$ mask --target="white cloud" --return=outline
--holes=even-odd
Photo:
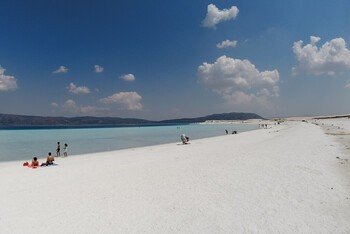
[[[130,82],[135,81],[135,76],[132,74],[125,74],[121,76],[120,75],[120,79],[123,79],[125,81],[129,81]]]
[[[231,94],[223,94],[223,96],[224,100],[231,104],[235,105],[246,104],[250,103],[257,97],[253,94],[249,94],[251,95],[244,93],[246,92],[240,91],[235,91]]]
[[[345,88],[350,89],[350,83],[347,83],[345,86]]]
[[[74,83],[70,83],[68,87],[67,88],[69,92],[76,94],[86,94],[90,93],[90,89],[88,87],[84,86],[77,87]]]
[[[6,69],[5,69],[0,66],[0,91],[6,91],[15,90],[19,87],[17,85],[17,81],[14,76],[9,76],[4,74]]]
[[[310,36],[310,44],[313,45],[314,45],[321,40],[321,38],[316,36]]]
[[[54,74],[63,73],[67,73],[69,69],[64,66],[60,66],[57,70],[53,71]]]
[[[52,102],[51,105],[52,107],[57,108],[58,106],[58,104],[54,102]]]
[[[100,99],[101,102],[106,104],[110,104],[115,103],[120,105],[122,107],[121,108],[129,110],[141,110],[143,107],[141,103],[139,102],[143,99],[142,98],[137,92],[118,92],[120,93],[116,93],[108,97]]]
[[[75,111],[77,107],[76,104],[77,103],[73,100],[70,99],[68,100],[63,104],[63,108],[66,110],[70,111],[74,110]]]
[[[221,22],[227,21],[233,19],[235,19],[239,12],[239,10],[236,6],[232,6],[230,9],[226,9],[220,10],[213,4],[209,4],[207,7],[207,13],[205,18],[202,22],[202,24],[204,27],[215,28],[216,25]]]
[[[327,74],[328,75],[334,75],[350,69],[350,52],[343,38],[336,38],[326,42],[318,48],[316,44],[320,41],[321,37],[311,36],[310,39],[310,44],[303,45],[303,41],[294,42],[293,51],[298,61],[298,66],[293,68],[293,74],[297,74],[301,72],[305,72],[310,74],[319,75]]]
[[[102,73],[104,69],[102,66],[98,65],[94,65],[95,71],[97,73]]]
[[[237,45],[237,41],[235,40],[231,41],[229,40],[225,40],[221,42],[216,45],[218,47],[216,48],[222,49],[232,47],[230,48],[235,48]]]
[[[71,113],[80,114],[105,114],[109,112],[109,108],[93,106],[78,106],[74,100],[69,99],[63,104],[62,109],[63,111]]]
[[[214,63],[204,63],[198,67],[198,78],[199,82],[220,95],[226,101],[235,105],[254,102],[264,105],[266,104],[269,98],[278,96],[279,90],[278,84],[279,78],[279,74],[278,70],[266,71],[261,72],[248,60],[244,60],[236,59],[224,56],[220,56]]]

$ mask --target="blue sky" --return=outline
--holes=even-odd
[[[323,1],[304,0],[286,1],[237,1],[159,1],[48,1],[2,1],[0,12],[0,112],[4,113],[61,116],[79,116],[84,115],[134,117],[157,119],[198,116],[214,113],[238,111],[254,112],[267,117],[278,116],[337,114],[350,113],[350,52],[347,44],[350,40],[350,2],[345,0]],[[102,67],[99,72],[95,72],[95,65]],[[62,72],[53,73],[63,66]],[[217,45],[226,40],[221,47]]]

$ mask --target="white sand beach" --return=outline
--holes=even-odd
[[[177,143],[56,159],[58,166],[35,169],[21,167],[22,162],[8,162],[0,164],[0,233],[245,233],[350,233],[350,169],[348,161],[350,157],[344,150],[345,146],[332,135],[326,134],[321,127],[311,123],[295,121],[273,126],[269,129],[262,129],[233,135],[229,135],[192,141],[190,145],[181,145]]]

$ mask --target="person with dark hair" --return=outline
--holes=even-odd
[[[39,166],[39,162],[37,158],[38,157],[33,157],[31,164],[30,164],[27,162],[23,163],[23,166],[27,166],[31,168],[37,168]]]
[[[58,158],[60,155],[60,142],[57,142],[56,155]]]
[[[188,137],[184,134],[182,134],[181,137],[180,137],[183,144],[189,144],[189,137]]]
[[[37,158],[38,157],[33,157],[32,164],[31,162],[31,167],[35,168],[39,166],[39,162]]]
[[[55,159],[54,158],[51,153],[52,152],[49,152],[45,163],[42,163],[41,166],[46,166],[53,165]]]
[[[68,144],[66,142],[64,145],[63,151],[64,149],[64,157],[67,157],[68,156],[67,152],[68,148]]]

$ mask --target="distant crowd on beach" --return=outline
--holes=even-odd
[[[26,166],[31,168],[44,167],[48,166],[57,165],[53,162],[55,161],[55,157],[53,156],[51,152],[49,152],[46,158],[46,162],[40,164],[37,157],[33,157],[31,163],[27,162],[23,163],[23,166]],[[56,151],[56,157],[61,157],[61,146],[60,142],[57,142]],[[63,157],[67,157],[68,155],[68,145],[69,144],[65,143],[63,149]]]
[[[232,134],[237,134],[237,131],[235,130],[230,133]],[[226,128],[225,130],[225,133],[228,134],[229,134],[229,132]]]
[[[265,129],[269,128],[269,125],[271,128],[272,124],[268,125],[269,124],[259,124],[259,128],[264,128]],[[273,125],[280,125],[280,123],[284,122],[282,121],[277,121],[276,123],[275,121]]]
[[[268,125],[266,124],[259,124],[259,128],[262,128],[267,129],[268,127]]]

